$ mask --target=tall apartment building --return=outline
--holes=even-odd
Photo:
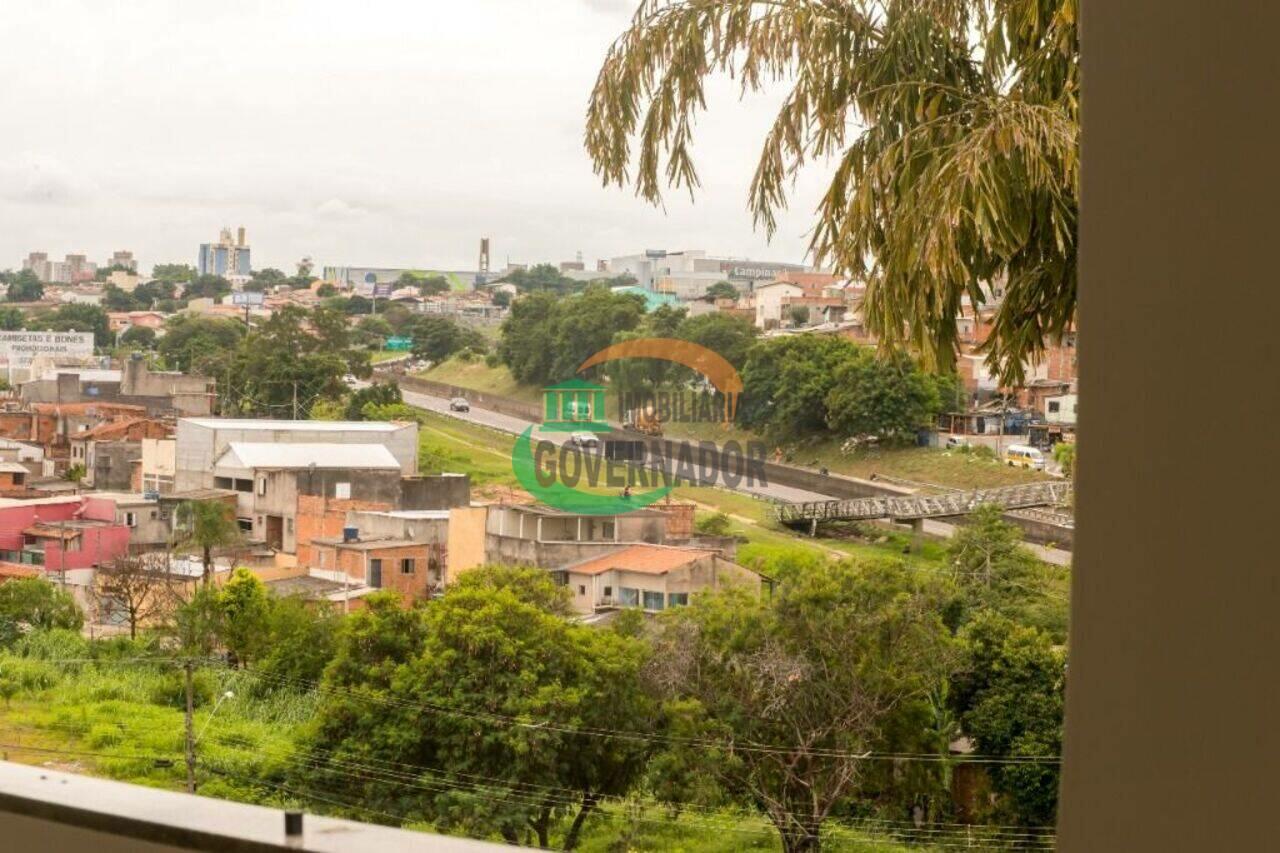
[[[250,248],[246,242],[245,228],[241,226],[238,230],[234,240],[230,228],[223,228],[217,243],[200,244],[197,266],[197,272],[201,275],[215,275],[224,277],[239,276],[249,276],[251,271]]]
[[[132,251],[118,250],[113,252],[106,265],[108,268],[118,266],[134,272],[137,272],[137,262]]]
[[[76,283],[92,280],[96,273],[97,265],[87,260],[84,254],[67,254],[64,261],[52,261],[46,252],[31,252],[23,262],[23,269],[32,271],[42,283]]]

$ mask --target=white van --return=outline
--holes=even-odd
[[[1046,458],[1040,450],[1034,447],[1023,445],[1010,445],[1004,452],[1003,459],[1011,467],[1020,467],[1038,470],[1044,470],[1046,466]]]

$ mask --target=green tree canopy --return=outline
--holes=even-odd
[[[5,299],[10,302],[36,302],[43,298],[44,286],[32,270],[22,270],[9,276],[8,288]]]
[[[705,296],[707,300],[713,302],[719,299],[737,299],[739,294],[736,288],[729,281],[724,280],[713,283],[707,290]]]
[[[906,702],[921,699],[950,674],[953,658],[949,634],[937,614],[937,594],[908,572],[892,567],[861,566],[847,561],[816,571],[800,571],[790,577],[772,597],[758,597],[740,589],[698,596],[689,607],[668,611],[652,655],[648,675],[669,701],[682,702],[680,717],[700,730],[703,769],[731,793],[763,810],[779,831],[785,851],[817,850],[823,824],[834,808],[857,791],[868,764],[861,756],[879,745],[892,712]]]
[[[584,144],[605,184],[634,184],[639,195],[658,205],[664,183],[693,192],[700,183],[692,152],[697,113],[705,107],[706,80],[727,73],[751,92],[785,83],[790,86],[764,142],[747,201],[757,224],[772,235],[795,172],[810,162],[834,161],[834,172],[818,212],[811,247],[817,262],[868,280],[865,315],[868,326],[886,344],[909,343],[933,366],[949,368],[959,346],[955,321],[964,295],[978,305],[993,302],[983,283],[1002,283],[1004,292],[987,346],[990,362],[1011,384],[1022,380],[1023,362],[1069,328],[1075,317],[1078,190],[1079,0],[853,0],[837,3],[820,0],[652,0],[641,5],[630,26],[611,47],[590,96]]]
[[[25,316],[20,309],[10,306],[0,307],[0,330],[10,331],[23,329],[25,322]]]
[[[905,442],[913,441],[917,428],[928,425],[942,408],[942,397],[935,377],[923,373],[905,353],[879,358],[869,349],[862,349],[857,357],[846,360],[836,369],[832,387],[825,400],[827,425],[837,434],[849,436],[873,435],[882,440]]]
[[[618,334],[637,329],[645,315],[643,298],[634,294],[615,293],[606,287],[591,285],[579,295],[560,298],[545,290],[538,290],[513,302],[508,318],[503,323],[498,354],[517,380],[525,383],[548,384],[574,376],[580,364],[591,355],[613,343]]]
[[[103,309],[95,305],[73,303],[62,305],[52,312],[38,319],[33,317],[28,327],[65,332],[70,331],[93,332],[95,345],[99,347],[108,346],[111,342],[111,334],[109,328],[109,318]]]
[[[62,629],[79,630],[83,624],[83,614],[70,593],[60,589],[42,578],[19,578],[0,584],[0,645],[6,645],[16,639],[22,630],[39,630]]]
[[[989,611],[979,614],[960,634],[965,662],[952,680],[950,699],[966,734],[973,739],[978,754],[1022,761],[1026,763],[993,764],[990,768],[995,789],[1003,796],[996,813],[1002,819],[1033,826],[1052,825],[1055,820],[1059,769],[1056,759],[1061,750],[1067,657],[1046,634]]]
[[[237,567],[219,591],[218,601],[222,612],[221,625],[221,637],[224,645],[240,666],[247,666],[270,648],[271,639],[269,635],[271,603],[265,584],[246,567]]]
[[[205,372],[204,368],[212,360],[237,346],[246,333],[244,323],[228,319],[204,317],[188,314],[179,314],[166,321],[166,333],[159,343],[158,349],[168,365],[183,372]]]

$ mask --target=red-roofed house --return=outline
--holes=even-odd
[[[691,595],[733,584],[743,584],[758,592],[770,583],[763,576],[723,557],[714,550],[637,543],[566,565],[552,572],[556,581],[569,587],[575,609],[584,614],[623,607],[639,607],[648,612],[658,612],[668,607],[688,604]]]

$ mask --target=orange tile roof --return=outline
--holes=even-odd
[[[92,411],[104,414],[128,414],[132,413],[145,414],[146,410],[145,406],[140,405],[98,402],[62,403],[43,403],[32,403],[31,410],[38,414],[52,414],[56,415],[85,414]]]
[[[0,562],[0,578],[29,578],[41,576],[42,572],[38,569],[32,566],[9,562]]]
[[[126,436],[130,427],[148,422],[150,419],[143,417],[133,417],[98,425],[92,429],[71,435],[70,438],[74,440],[107,440],[114,436]],[[160,424],[171,434],[166,425]]]
[[[714,556],[717,551],[646,544],[634,544],[601,556],[566,566],[566,570],[576,574],[598,574],[615,569],[648,574],[659,575],[709,556]]]

